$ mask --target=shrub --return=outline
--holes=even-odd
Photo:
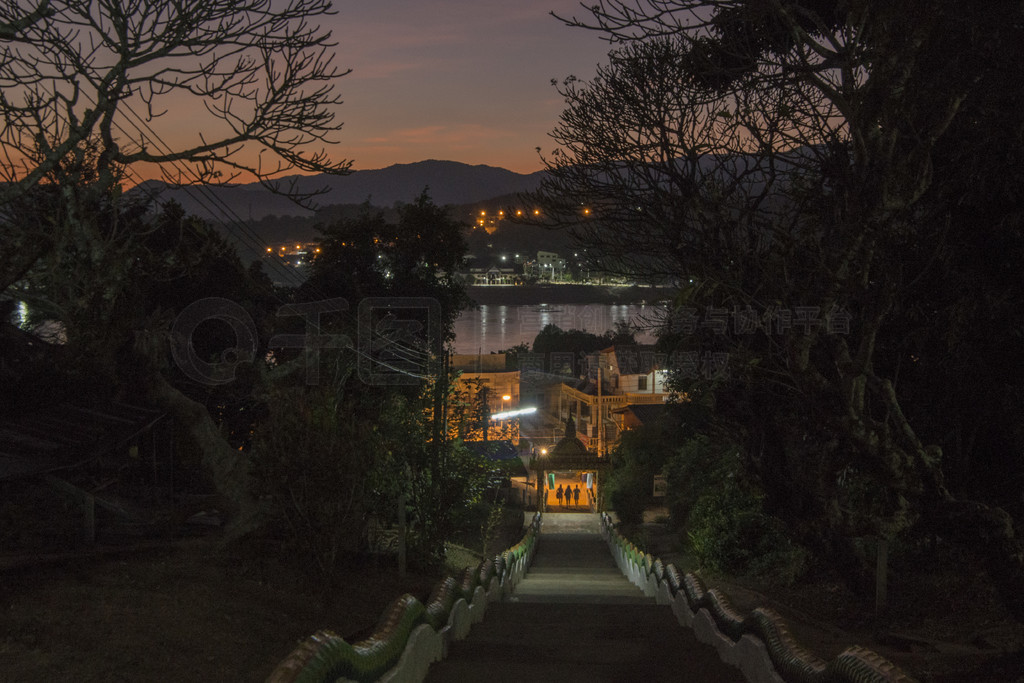
[[[689,515],[688,537],[692,551],[702,567],[711,571],[739,575],[752,575],[788,585],[800,578],[807,571],[810,555],[806,550],[793,543],[780,520],[764,512],[762,508],[762,496],[759,491],[733,477],[729,477],[697,499]]]
[[[738,463],[732,454],[734,447],[730,444],[715,444],[705,435],[697,435],[686,440],[668,461],[665,468],[668,487],[665,502],[674,525],[681,528],[686,524],[692,510],[699,499],[709,491],[716,489],[725,478],[735,476],[738,471]]]
[[[284,543],[283,552],[304,564],[318,581],[329,582],[339,568],[360,551],[369,517],[369,491],[370,471],[375,463],[373,428],[368,424],[350,419],[348,408],[337,395],[321,387],[276,389],[268,402],[270,415],[257,431],[254,441],[253,476],[257,495],[265,502],[267,529],[282,536]]]
[[[610,478],[608,495],[611,506],[622,523],[630,525],[637,525],[643,523],[643,515],[650,498],[652,482],[649,475],[641,468],[632,463],[628,463],[618,469],[614,470]]]

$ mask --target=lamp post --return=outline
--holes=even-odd
[[[507,412],[509,407],[507,404],[511,399],[511,395],[505,393],[502,397],[502,412],[505,413]],[[502,429],[501,427],[502,436],[512,436],[506,433],[507,418],[502,419]]]

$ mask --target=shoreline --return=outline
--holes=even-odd
[[[466,287],[467,293],[477,306],[504,305],[577,304],[652,304],[670,299],[673,292],[669,288],[645,287],[634,285],[618,286],[574,284],[539,284],[537,285],[479,285]]]

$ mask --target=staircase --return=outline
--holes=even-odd
[[[544,682],[630,683],[641,681],[745,682],[740,671],[721,662],[713,648],[696,641],[688,629],[681,628],[669,606],[656,604],[621,575],[601,534],[598,514],[582,513],[546,513],[532,567],[508,599],[489,605],[484,622],[475,625],[467,639],[451,643],[448,658],[431,665],[426,681],[503,683]]]

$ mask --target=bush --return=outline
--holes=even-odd
[[[266,530],[284,538],[284,554],[302,563],[318,581],[331,582],[339,568],[361,551],[370,512],[370,472],[375,463],[372,427],[349,419],[347,406],[332,392],[320,387],[276,389],[268,402],[270,415],[257,431],[254,441],[253,475],[256,491],[266,507]]]
[[[712,490],[708,491],[697,500],[689,514],[688,537],[692,551],[702,567],[711,571],[736,575],[752,575],[788,585],[800,578],[807,571],[810,555],[806,550],[793,543],[780,520],[763,512],[761,492],[729,476]]]
[[[650,499],[652,482],[648,474],[633,464],[628,464],[612,472],[610,479],[608,496],[611,506],[622,523],[630,525],[642,524],[644,511]]]
[[[735,447],[731,444],[715,444],[705,435],[697,435],[686,440],[683,444],[668,461],[665,467],[668,487],[665,502],[674,526],[681,528],[686,524],[693,508],[700,498],[708,492],[717,489],[723,480],[736,475],[739,469],[737,460],[733,454]]]

